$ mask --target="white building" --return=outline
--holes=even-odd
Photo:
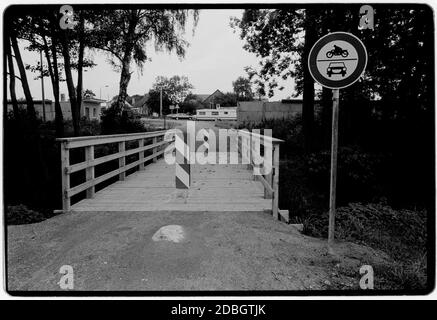
[[[236,107],[220,107],[217,109],[197,109],[196,112],[196,120],[236,120],[237,118],[237,114]]]

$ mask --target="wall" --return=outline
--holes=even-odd
[[[83,101],[81,111],[80,113],[81,117],[86,116],[85,111],[86,106],[90,109],[91,117],[89,118],[93,119],[100,120],[101,112],[103,107],[107,106],[103,103],[95,104],[97,103],[90,103],[86,101]],[[46,121],[55,121],[55,107],[54,102],[50,100],[45,100],[45,109]],[[60,101],[61,108],[64,120],[72,120],[71,109],[69,101]],[[41,101],[35,100],[34,105],[37,116],[42,119],[43,117],[43,107]],[[26,109],[27,107],[26,103],[22,101],[18,101],[18,105],[20,109]],[[13,110],[12,102],[8,101],[7,106],[8,112]],[[96,109],[96,117],[93,116],[93,110]]]
[[[55,103],[50,100],[45,100],[45,109],[46,121],[54,121],[55,117],[55,109],[54,104]],[[42,101],[39,101],[35,100],[34,103],[34,107],[38,117],[42,119],[43,117],[43,110]],[[21,109],[27,109],[27,106],[25,101],[18,101],[18,107]],[[13,108],[12,103],[8,100],[7,107],[8,112],[13,110]]]
[[[293,117],[302,112],[302,104],[301,100],[295,100],[297,101],[284,103],[280,101],[275,102],[255,101],[239,102],[237,109],[237,119],[239,123],[248,122],[252,123],[256,123],[260,122],[264,120],[275,119],[284,119],[288,118]]]

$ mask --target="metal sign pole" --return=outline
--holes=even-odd
[[[332,32],[318,39],[311,49],[308,58],[308,68],[313,79],[326,88],[332,89],[333,95],[332,128],[331,163],[329,215],[328,240],[328,249],[329,253],[335,255],[333,247],[335,239],[336,190],[337,178],[337,167],[339,104],[339,89],[348,87],[358,80],[363,74],[367,64],[367,52],[365,47],[361,40],[352,34],[344,32]]]
[[[334,238],[335,224],[336,196],[337,169],[337,162],[338,140],[338,129],[339,107],[339,89],[333,89],[333,99],[332,122],[332,134],[331,157],[331,166],[330,189],[329,219],[328,238],[328,244],[329,250],[332,254],[334,252],[333,247],[335,236]]]

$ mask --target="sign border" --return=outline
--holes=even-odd
[[[353,34],[341,31],[337,31],[328,34],[318,39],[311,49],[308,58],[308,69],[313,79],[322,86],[331,89],[340,89],[348,87],[357,81],[362,75],[366,69],[368,57],[366,47],[360,39]],[[332,36],[336,36],[334,40],[342,40],[350,43],[357,50],[358,58],[358,64],[352,75],[345,79],[338,81],[330,80],[323,77],[317,68],[316,62],[317,54],[324,45],[329,42],[333,41]],[[362,71],[358,71],[361,69],[362,67]]]

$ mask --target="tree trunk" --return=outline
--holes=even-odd
[[[125,102],[127,98],[127,88],[131,77],[130,68],[130,52],[127,58],[125,54],[125,59],[123,59],[122,69],[119,88],[119,93],[117,101],[117,104],[118,112],[121,113],[124,107]]]
[[[138,21],[138,13],[136,10],[132,10],[129,25],[126,42],[125,43],[125,50],[122,63],[122,69],[119,88],[119,93],[117,101],[117,106],[118,110],[117,111],[121,113],[123,109],[127,96],[127,89],[131,76],[130,69],[131,55],[135,44],[134,35],[135,31]]]
[[[48,68],[52,85],[54,98],[55,102],[55,123],[56,137],[64,137],[63,115],[59,99],[59,76],[56,47],[56,36],[52,29],[51,46],[49,46],[46,40],[45,36],[43,36],[44,46],[44,50],[48,66]],[[52,61],[50,57],[49,49],[51,50],[52,56]]]
[[[316,33],[313,26],[312,15],[309,9],[306,9],[307,13],[306,18],[305,37],[304,50],[301,63],[304,69],[303,103],[302,110],[304,145],[305,152],[308,153],[313,150],[314,132],[314,81],[309,71],[307,63],[310,50],[314,43],[315,43]]]
[[[80,109],[78,108],[75,89],[71,69],[71,65],[69,49],[68,30],[65,30],[61,38],[62,50],[64,58],[64,66],[66,78],[67,85],[70,101],[72,117],[73,126],[74,134],[75,136],[79,136],[80,132],[80,127],[79,123],[80,119]]]
[[[78,71],[77,90],[77,105],[80,111],[81,110],[82,104],[83,79],[83,69],[84,51],[85,47],[84,40],[84,19],[82,14],[80,15],[79,28],[79,47],[78,62],[78,66],[77,73]]]
[[[62,137],[64,136],[64,120],[62,110],[60,103],[60,99],[59,78],[59,74],[57,56],[56,48],[56,44],[52,39],[52,47],[53,69],[53,74],[54,78],[53,87],[55,103],[55,116],[56,130],[57,136]]]
[[[15,73],[12,56],[9,39],[8,37],[8,42],[6,46],[6,51],[9,70],[9,79],[10,83],[9,87],[10,91],[12,105],[13,107],[13,111],[15,119],[18,119],[19,115],[19,111],[18,104],[16,97],[15,84]],[[6,113],[7,112],[7,106],[5,109]],[[7,116],[6,114],[4,115]]]
[[[34,106],[33,100],[28,83],[26,73],[22,59],[18,44],[17,39],[15,34],[11,34],[10,38],[11,38],[12,47],[14,51],[15,57],[20,74],[21,81],[25,97],[26,98],[27,110],[29,116],[32,121],[36,120],[36,114]]]

